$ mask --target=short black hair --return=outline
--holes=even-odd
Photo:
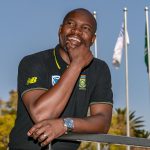
[[[68,12],[65,16],[63,20],[63,25],[64,23],[69,16],[73,13],[76,12],[80,12],[81,11],[85,12],[92,18],[95,25],[94,34],[96,32],[97,28],[97,22],[93,14],[88,10],[84,8],[76,8],[78,9],[74,9]]]

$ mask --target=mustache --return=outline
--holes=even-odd
[[[68,34],[70,35],[65,35],[64,38],[65,46],[66,46],[68,42],[66,42],[71,40],[68,38],[74,38],[72,37],[77,38],[79,39],[81,44],[87,43],[83,40],[84,39],[79,36],[74,34]]]
[[[88,46],[86,42],[81,36],[74,34],[67,34],[69,35],[65,35],[63,36],[59,35],[59,39],[62,44],[63,42],[63,47],[61,47],[65,50],[64,51],[68,52],[68,43],[70,43],[69,37],[76,37],[81,41],[80,45],[82,45],[82,44],[88,47],[89,47],[89,44]]]
[[[65,42],[69,37],[77,37],[82,43],[83,40],[81,36],[74,34],[68,34],[70,35],[65,35],[64,40],[65,38]]]

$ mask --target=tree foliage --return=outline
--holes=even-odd
[[[10,113],[14,114],[15,112],[16,114],[17,109],[18,95],[17,91],[13,90],[12,89],[9,93],[10,96],[8,102],[7,101],[7,106],[10,111]]]
[[[109,132],[110,134],[121,135],[126,135],[126,108],[120,109],[122,108],[117,108],[119,109],[115,109],[115,112],[114,110],[113,115],[111,125]],[[143,128],[144,126],[144,121],[142,116],[138,117],[136,117],[135,112],[135,111],[131,112],[130,112],[129,116],[130,132],[130,136],[135,137],[139,137],[148,138],[148,137],[150,134],[147,130],[146,132]]]
[[[15,115],[7,114],[6,115],[0,116],[0,150],[6,150],[9,140],[9,134],[11,130],[14,125]]]
[[[113,115],[111,125],[109,132],[111,134],[119,135],[123,135],[126,136],[126,108],[117,108],[119,109],[115,109],[115,112],[114,110]],[[148,138],[148,137],[150,134],[149,132],[143,129],[144,125],[143,122],[144,124],[143,118],[142,120],[143,116],[137,117],[136,118],[135,111],[132,112],[131,111],[129,115],[130,131],[130,135],[131,137],[135,137]],[[122,150],[126,150],[126,147],[121,145],[120,146],[116,145],[110,145],[110,150],[115,150],[117,149]],[[136,150],[137,149],[132,147],[132,149]],[[140,149],[142,150],[142,148]]]
[[[6,101],[0,100],[0,150],[6,150],[7,148],[7,147],[9,140],[9,134],[11,130],[14,125],[15,120],[16,116],[17,106],[17,102],[18,96],[17,91],[12,90],[9,94],[10,94],[9,99],[10,100]]]

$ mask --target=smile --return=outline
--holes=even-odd
[[[75,37],[68,37],[69,40],[71,40],[81,43],[81,40],[79,38]]]

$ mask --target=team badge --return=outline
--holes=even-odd
[[[82,90],[86,90],[86,75],[81,75],[79,81],[79,89]]]
[[[53,86],[57,83],[60,78],[60,76],[58,75],[52,75],[52,84]]]

